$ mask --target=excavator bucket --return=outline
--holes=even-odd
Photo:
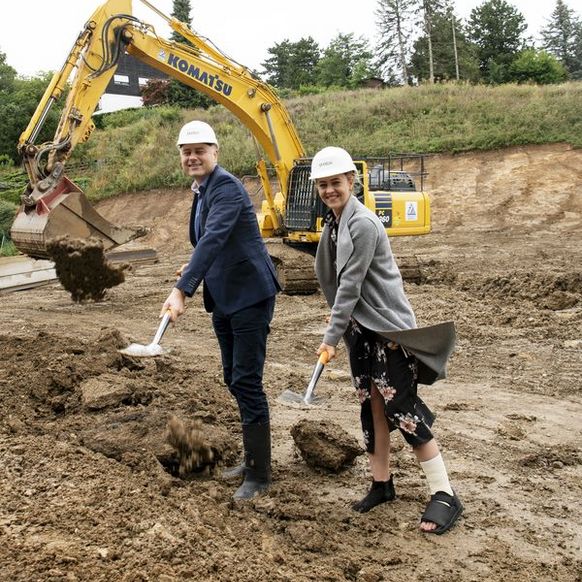
[[[138,236],[137,230],[129,228],[120,228],[113,225],[97,212],[90,204],[80,188],[63,174],[56,176],[52,175],[38,183],[30,194],[23,196],[23,203],[11,227],[10,236],[19,251],[33,258],[48,258],[46,246],[49,240],[67,235],[73,238],[86,239],[90,237],[101,239],[105,251],[129,241]]]

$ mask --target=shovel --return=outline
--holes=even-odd
[[[118,350],[122,354],[134,357],[152,357],[160,355],[164,353],[163,349],[159,344],[171,320],[171,310],[167,310],[160,323],[154,338],[150,344],[146,345],[135,343],[130,344],[128,347]]]
[[[285,404],[317,405],[326,399],[325,398],[313,395],[317,383],[321,375],[325,365],[329,360],[329,355],[327,351],[322,352],[314,369],[306,391],[303,395],[297,393],[290,390],[286,390],[279,396],[279,401]]]

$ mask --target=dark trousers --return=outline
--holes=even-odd
[[[269,408],[262,381],[266,350],[267,339],[274,310],[275,296],[229,315],[222,314],[216,306],[213,312],[212,319],[214,330],[220,345],[224,377],[224,381],[235,398],[239,408],[242,424],[269,423]]]

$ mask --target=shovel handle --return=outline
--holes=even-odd
[[[321,354],[315,367],[311,378],[303,399],[304,403],[310,404],[313,397],[313,393],[316,385],[323,371],[325,364],[327,364],[329,360],[329,355],[327,351],[321,352]]]
[[[151,344],[159,344],[170,322],[172,313],[169,308],[164,315],[161,321],[157,331]]]

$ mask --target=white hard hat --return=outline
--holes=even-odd
[[[178,139],[177,144],[178,147],[185,144],[192,144],[201,143],[214,144],[218,146],[218,142],[214,131],[210,125],[205,122],[196,120],[188,122],[181,128]]]
[[[356,167],[349,153],[345,149],[338,147],[330,146],[322,149],[312,158],[310,179],[314,180],[353,171],[357,172]]]

